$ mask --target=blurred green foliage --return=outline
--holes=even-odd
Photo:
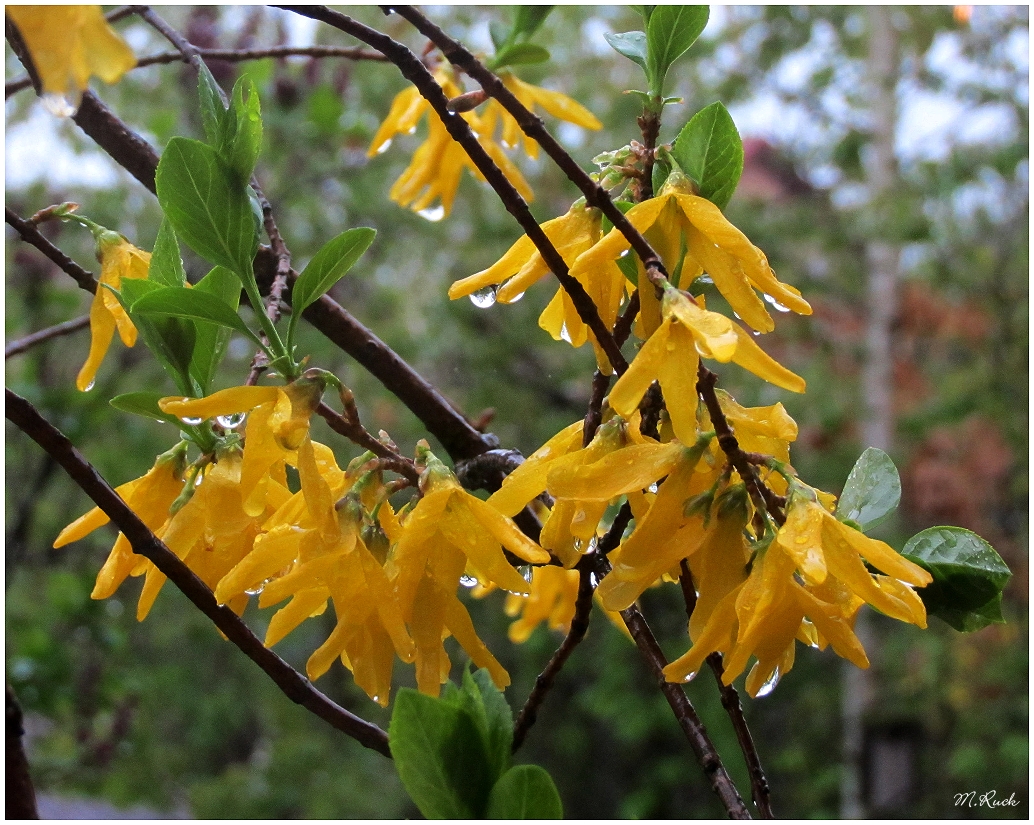
[[[904,9],[894,19],[903,47],[900,99],[917,90],[955,101],[961,123],[994,109],[1009,127],[973,140],[951,132],[942,152],[903,158],[893,203],[867,203],[862,182],[869,139],[859,67],[868,50],[866,18],[856,7],[725,8],[665,82],[686,104],[667,108],[661,140],[670,142],[691,114],[720,98],[737,116],[753,98],[781,113],[764,136],[772,152],[752,162],[767,183],[741,186],[727,213],[817,308],[812,318],[783,318],[765,348],[809,381],[808,395],[790,398],[730,366],[721,381],[743,404],[783,402],[802,429],[792,462],[809,483],[838,492],[858,453],[859,368],[864,338],[864,245],[874,237],[902,244],[903,308],[898,330],[898,463],[905,487],[901,516],[882,535],[897,546],[920,528],[950,520],[988,537],[1016,573],[1004,599],[1007,624],[964,636],[935,621],[926,633],[877,620],[873,660],[880,700],[869,728],[912,730],[918,757],[915,795],[897,816],[1025,816],[1028,811],[1027,551],[1028,111],[1026,63],[1016,58],[1016,42],[1028,36],[1025,9],[977,9],[970,25],[957,25],[945,8]],[[169,587],[143,625],[134,621],[135,581],[106,603],[89,600],[92,581],[115,535],[105,530],[58,552],[49,548],[59,529],[91,505],[34,444],[7,427],[6,673],[29,718],[30,758],[40,792],[87,794],[210,818],[363,818],[415,816],[390,763],[297,708]],[[484,309],[446,299],[447,284],[491,264],[521,233],[490,190],[467,177],[451,217],[435,224],[393,205],[385,194],[420,138],[414,135],[369,161],[364,150],[403,80],[390,64],[328,60],[267,60],[212,67],[225,89],[245,70],[260,89],[266,137],[257,172],[299,270],[324,241],[353,225],[377,228],[377,242],[332,294],[471,417],[494,408],[489,429],[525,455],[585,412],[593,354],[553,343],[535,321],[556,287],[539,284],[517,305]],[[722,813],[636,650],[603,616],[594,614],[588,637],[562,672],[520,757],[550,770],[569,816],[707,818]],[[169,444],[169,427],[113,411],[106,400],[121,391],[173,388],[143,349],[113,348],[92,393],[73,390],[87,341],[84,330],[8,360],[7,383],[60,427],[113,485],[138,477]],[[769,697],[743,701],[780,816],[837,816],[841,776],[839,659],[803,649],[794,670]],[[598,134],[560,128],[560,139],[587,169],[593,156],[638,138],[635,66],[610,50],[602,36],[641,25],[631,8],[560,7],[536,35],[553,60],[518,69],[524,79],[562,89],[596,113],[606,126]],[[7,191],[7,205],[22,216],[59,201],[77,200],[90,217],[149,249],[159,227],[157,203],[117,168],[111,182],[97,188],[46,177]],[[159,149],[174,135],[200,136],[194,78],[173,63],[135,71],[99,96]],[[6,333],[8,341],[86,312],[89,296],[7,233]],[[352,361],[303,324],[298,345],[353,389],[367,428],[387,430],[406,452],[425,435],[416,419]],[[173,26],[224,47],[273,42],[285,32],[287,14],[266,8],[161,9]],[[509,644],[498,592],[471,608],[480,633],[514,679],[506,695],[516,710],[561,638],[541,628],[520,648]],[[689,685],[689,693],[740,788],[750,787],[709,673]],[[643,609],[670,657],[685,651],[685,616],[678,595],[658,589],[644,594]],[[542,221],[563,213],[578,193],[541,159],[521,164],[537,192],[533,210]],[[503,8],[457,7],[435,11],[449,33],[488,49],[487,20],[507,21]],[[318,684],[333,700],[385,727],[388,717],[336,665]],[[325,615],[286,639],[276,650],[298,669],[332,627]],[[48,224],[53,241],[84,266],[94,266],[88,233]],[[954,809],[954,793],[993,790],[1022,804],[1012,809]],[[419,49],[424,45],[401,20],[359,7],[349,12]],[[80,165],[99,154],[70,121],[49,126]],[[253,352],[237,340],[213,384],[240,384]],[[119,25],[141,55],[168,48],[152,30],[130,16]],[[36,110],[29,91],[7,101],[8,134]],[[356,453],[317,423],[315,437],[335,444],[343,461]],[[343,39],[320,27],[316,42],[340,45]],[[947,72],[942,53],[975,70]],[[191,281],[204,274],[199,261],[187,258]],[[261,635],[269,615],[246,615]],[[8,77],[22,73],[8,49]]]

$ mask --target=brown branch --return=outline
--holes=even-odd
[[[6,388],[6,417],[51,455],[128,539],[135,552],[147,558],[207,616],[223,634],[263,670],[286,696],[367,747],[390,757],[387,735],[383,730],[340,707],[319,691],[303,676],[272,651],[266,648],[241,619],[228,607],[218,605],[210,590],[188,567],[155,536],[59,430],[54,427],[26,400]]]
[[[722,655],[716,651],[707,657],[707,662],[716,680],[719,689],[722,704],[732,724],[749,773],[753,800],[762,818],[773,819],[774,815],[771,805],[770,790],[753,738],[745,719],[739,695],[734,685],[727,685],[723,683],[724,668]],[[687,562],[684,558],[680,563],[680,574],[679,581],[686,607],[687,619],[691,620],[698,599]]]
[[[719,445],[732,465],[736,469],[744,483],[756,509],[768,512],[779,526],[785,522],[783,507],[785,499],[777,495],[761,481],[749,456],[740,447],[732,428],[721,408],[715,389],[717,375],[705,367],[702,360],[699,364],[697,390],[703,399],[708,411]]]
[[[419,473],[413,462],[389,447],[376,438],[365,429],[356,417],[341,415],[331,408],[325,402],[321,402],[316,411],[335,432],[351,440],[357,445],[390,463],[381,465],[404,476],[414,486],[418,483]]]
[[[86,270],[66,255],[43,235],[34,223],[19,216],[8,207],[5,207],[5,221],[15,229],[23,240],[36,248],[77,282],[80,288],[94,294],[97,288],[97,282],[92,273]]]
[[[36,797],[23,744],[24,731],[23,722],[23,714],[11,687],[7,684],[5,706],[5,775],[6,779],[5,816],[7,820],[39,819]]]
[[[505,207],[519,224],[570,297],[581,319],[592,331],[615,371],[621,374],[627,369],[627,362],[601,318],[595,305],[581,284],[569,274],[568,266],[533,216],[526,202],[480,144],[467,121],[449,109],[449,101],[433,76],[416,55],[401,43],[345,15],[323,6],[278,6],[303,16],[323,22],[352,36],[381,51],[419,91],[432,107],[455,141],[461,145],[480,172],[496,192]]]
[[[593,597],[592,570],[587,564],[579,569],[579,584],[574,613],[567,635],[542,672],[537,677],[533,688],[527,700],[519,713],[514,725],[512,747],[512,751],[516,752],[522,745],[531,727],[536,721],[538,712],[554,682],[556,677],[577,645],[583,640],[588,629]]]
[[[39,344],[49,340],[76,332],[89,326],[89,315],[85,315],[41,330],[9,343],[5,347],[5,360],[15,355],[21,354]]]
[[[504,84],[500,78],[488,69],[468,50],[411,6],[381,6],[385,13],[395,12],[412,24],[418,31],[434,43],[448,60],[478,82],[486,93],[495,98],[513,116],[524,133],[538,142],[546,153],[585,196],[588,205],[599,208],[619,231],[623,234],[642,261],[652,282],[667,278],[667,274],[656,252],[613,202],[608,192],[587,174],[546,129],[541,119],[528,110]]]

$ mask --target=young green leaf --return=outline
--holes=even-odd
[[[490,774],[495,781],[511,766],[513,731],[513,719],[511,710],[502,693],[494,684],[488,671],[483,668],[472,674],[468,671],[464,671],[462,692],[464,700],[461,704],[473,717],[482,735],[490,763]]]
[[[201,142],[181,137],[173,137],[163,154],[156,173],[156,189],[160,205],[178,234],[194,251],[214,264],[227,267],[242,277],[247,277],[258,245],[255,222],[245,183],[235,180],[214,149]]]
[[[648,24],[653,11],[657,7],[654,5],[632,5],[629,7],[638,12],[643,17],[644,24]]]
[[[610,46],[620,54],[633,61],[643,68],[644,72],[649,72],[647,58],[647,35],[639,30],[615,34],[605,33],[604,37]]]
[[[333,286],[353,266],[372,243],[376,234],[374,229],[363,227],[349,229],[327,242],[314,256],[299,276],[292,289],[292,310],[295,315],[299,315]]]
[[[133,305],[148,295],[168,289],[180,289],[176,287],[165,287],[148,280],[124,279],[116,293],[120,302],[132,319],[145,345],[156,357],[163,368],[173,381],[183,396],[193,396],[201,394],[188,373],[195,342],[195,328],[192,322],[177,318],[163,317],[151,317],[133,312]]]
[[[961,527],[931,527],[913,536],[905,545],[901,555],[932,573],[934,582],[917,591],[930,614],[938,616],[957,630],[968,631],[1003,621],[1000,609],[1001,593],[1011,576],[1011,571],[991,545],[971,531]]]
[[[232,90],[229,122],[233,127],[228,129],[219,148],[219,155],[240,181],[247,183],[254,169],[261,147],[263,128],[260,110],[260,100],[257,88],[253,80],[245,74],[237,82]]]
[[[743,169],[743,148],[739,134],[731,117],[722,102],[715,102],[699,112],[683,127],[672,146],[671,155],[681,168],[697,185],[699,195],[709,200],[722,209],[727,205],[736,187]]]
[[[887,454],[877,448],[870,447],[865,450],[856,462],[848,477],[836,510],[837,518],[854,521],[866,532],[884,521],[899,505],[901,494],[901,486],[898,472],[893,462]]]
[[[228,116],[227,110],[221,99],[220,88],[207,66],[202,61],[199,73],[199,96],[202,122],[208,142],[214,149],[222,143],[226,129]]]
[[[154,246],[149,266],[148,280],[166,286],[183,286],[186,282],[186,276],[182,262],[178,243],[171,223],[163,217]]]
[[[516,7],[516,12],[511,36],[513,40],[528,39],[539,29],[553,9],[553,5],[521,5]]]
[[[486,819],[563,819],[563,809],[559,794],[548,772],[538,765],[519,765],[512,768],[503,774],[492,789],[489,798]]]
[[[549,51],[541,46],[529,43],[515,43],[515,44],[507,46],[497,53],[493,61],[493,66],[497,69],[507,65],[532,64],[547,61],[550,57]]]
[[[689,49],[706,27],[709,15],[709,6],[671,6],[659,5],[650,13],[647,28],[647,74],[650,80],[651,95],[662,96],[665,77],[671,65]]]
[[[232,306],[214,294],[202,290],[173,287],[165,287],[150,292],[134,302],[131,309],[134,314],[149,317],[160,317],[167,316],[213,323],[242,333],[258,345],[262,346],[260,339],[243,321]]]
[[[421,813],[427,818],[482,818],[486,812],[489,793],[494,779],[489,772],[488,756],[475,722],[466,710],[403,687],[396,698],[389,730],[389,746],[402,783]]]
[[[224,326],[196,320],[196,340],[190,367],[190,373],[199,386],[203,396],[208,394],[214,373],[224,356],[232,331]],[[241,286],[239,279],[230,271],[222,267],[215,267],[194,287],[194,291],[200,291],[213,295],[236,312],[239,303]]]
[[[109,401],[111,406],[122,411],[176,425],[181,426],[182,422],[176,417],[162,411],[158,405],[158,401],[166,395],[162,393],[146,391],[138,391],[117,396]]]

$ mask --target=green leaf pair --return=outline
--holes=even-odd
[[[1011,571],[990,544],[973,532],[959,527],[938,526],[927,529],[910,538],[902,551],[903,556],[931,573],[934,582],[917,591],[930,615],[937,616],[957,630],[967,632],[995,623],[1005,623],[1001,611],[1002,591],[1011,576]],[[865,531],[883,522],[898,505],[901,495],[901,485],[897,469],[887,454],[877,448],[867,448],[860,457],[850,473],[836,511],[837,517]]]
[[[663,88],[668,69],[692,46],[706,26],[709,16],[709,8],[705,6],[637,6],[644,19],[646,30],[604,35],[608,43],[617,51],[643,68],[648,82],[648,95],[659,111],[663,103]]]
[[[547,61],[550,57],[549,51],[541,46],[527,42],[538,29],[552,10],[554,6],[517,6],[513,24],[509,30],[496,23],[489,24],[490,33],[496,52],[488,67],[495,71],[508,65],[529,64]]]
[[[462,690],[449,683],[442,698],[434,698],[410,689],[402,689],[396,699],[389,730],[390,747],[401,781],[422,814],[428,818],[459,818],[562,819],[562,806],[555,786],[545,769],[534,765],[511,766],[512,716],[509,706],[484,669],[473,674],[464,672]]]

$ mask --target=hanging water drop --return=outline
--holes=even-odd
[[[245,413],[235,413],[222,416],[218,416],[216,420],[220,426],[227,430],[233,430],[240,426],[245,420]]]
[[[54,93],[50,93],[42,96],[41,101],[45,109],[53,115],[60,118],[66,118],[70,117],[75,113],[76,109],[62,94]]]
[[[705,274],[697,278],[697,282],[701,284],[708,285],[714,284],[713,278],[710,276]]]
[[[245,594],[252,596],[260,595],[264,588],[264,582],[253,589],[245,589]]]
[[[445,217],[445,210],[443,206],[439,204],[438,206],[426,208],[417,212],[419,216],[424,218],[429,221],[434,222],[439,222]]]
[[[384,153],[389,149],[392,144],[392,140],[388,139],[376,150],[376,154],[380,155]]]
[[[682,680],[683,683],[688,683],[692,681],[696,676],[698,671],[694,671],[686,675]]]
[[[496,287],[489,285],[470,294],[470,300],[477,308],[487,308],[493,306],[496,302]]]
[[[88,392],[92,390],[95,386],[95,380],[93,380],[84,388],[84,392]]]
[[[512,304],[517,302],[521,300],[524,296],[526,292],[522,292],[509,299],[508,303]]]
[[[780,669],[777,666],[769,678],[759,689],[755,698],[760,698],[769,694],[772,692],[778,683],[781,677]]]
[[[567,328],[566,321],[562,326],[560,333],[560,338],[568,343],[573,343],[569,332]]]
[[[659,486],[658,482],[653,482],[648,488],[648,492],[656,494],[658,492]]]
[[[477,578],[465,574],[460,577],[459,583],[463,586],[468,588],[472,588],[476,586],[478,582]]]
[[[519,566],[518,571],[525,580],[529,585],[532,581],[533,575],[533,568],[529,565],[524,565],[520,567]]]
[[[790,308],[780,303],[772,296],[766,293],[763,293],[764,300],[772,305],[777,311],[786,313],[791,311]]]
[[[199,417],[196,418],[192,417],[181,417],[181,421],[185,424],[189,426],[196,426],[202,423],[203,419]]]

